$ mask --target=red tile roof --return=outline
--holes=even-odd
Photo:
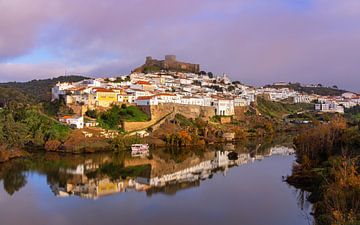
[[[155,96],[177,96],[175,94],[167,93],[160,93]]]
[[[137,81],[136,84],[143,85],[151,85],[151,83],[147,81]]]
[[[114,91],[112,89],[100,88],[93,88],[93,91],[98,92],[106,92],[110,93]]]
[[[155,96],[141,96],[136,99],[138,100],[148,100],[153,98]]]

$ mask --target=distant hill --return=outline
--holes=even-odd
[[[292,89],[299,92],[303,92],[309,94],[327,95],[332,96],[339,96],[348,91],[330,87],[308,87],[302,86],[298,83],[288,83],[290,84],[282,85],[268,85],[264,87],[279,88],[287,88]]]
[[[51,100],[51,89],[56,83],[61,82],[77,82],[88,78],[89,77],[70,75],[72,76],[61,76],[56,78],[36,80],[32,80],[27,82],[16,82],[0,83],[0,87],[4,88],[0,90],[0,98],[1,96],[1,92],[7,91],[2,95],[7,96],[11,88],[13,93],[20,92],[24,95],[37,102],[42,102]]]
[[[30,104],[34,103],[33,99],[31,99],[28,95],[22,94],[24,93],[18,90],[19,89],[4,87],[0,87],[0,107],[4,107],[13,102],[18,103],[26,104]]]

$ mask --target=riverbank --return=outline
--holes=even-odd
[[[27,151],[16,148],[14,149],[5,149],[5,147],[4,146],[0,146],[0,163],[3,163],[13,159],[24,157],[26,157],[30,155]]]
[[[360,134],[359,125],[355,126],[349,127],[344,119],[339,118],[328,124],[320,125],[305,132],[301,132],[294,140],[296,150],[297,162],[293,167],[292,175],[286,178],[288,183],[300,189],[310,192],[308,199],[313,205],[313,211],[316,223],[320,225],[355,225],[360,223],[360,163],[359,159],[360,153]]]

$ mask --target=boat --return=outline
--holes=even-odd
[[[132,144],[131,147],[131,152],[132,156],[144,156],[148,154],[149,152],[149,148],[148,144]]]

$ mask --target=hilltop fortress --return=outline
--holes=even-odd
[[[166,55],[164,60],[160,60],[154,59],[150,56],[146,57],[146,60],[144,65],[135,69],[134,72],[145,72],[145,73],[149,72],[153,72],[162,71],[160,70],[183,72],[196,73],[196,74],[200,72],[200,65],[198,64],[194,64],[182,62],[177,61],[175,55]]]

